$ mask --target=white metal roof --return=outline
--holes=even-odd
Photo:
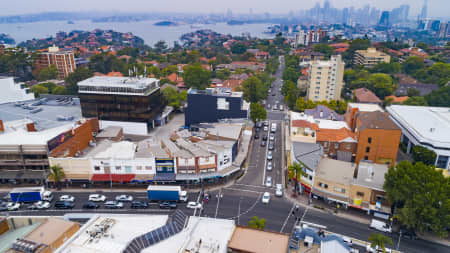
[[[78,86],[87,86],[96,87],[100,86],[115,87],[141,88],[145,88],[158,81],[158,79],[152,78],[143,78],[121,77],[117,77],[99,76],[95,76],[82,81],[78,82]]]
[[[377,104],[358,103],[357,103],[349,103],[348,106],[350,106],[352,108],[358,108],[359,111],[364,112],[370,112],[379,111],[384,112],[384,110]]]

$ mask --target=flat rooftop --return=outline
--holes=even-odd
[[[125,87],[139,89],[145,88],[150,86],[154,86],[157,83],[159,83],[159,79],[151,78],[145,78],[123,77],[119,77],[99,76],[95,76],[79,82],[78,81],[78,86],[82,86],[101,87],[105,86],[108,87]]]
[[[377,104],[358,103],[349,103],[348,106],[352,108],[357,108],[359,111],[364,112],[372,112],[377,111],[384,112],[384,110]]]
[[[231,249],[243,252],[273,253],[276,252],[287,252],[289,245],[289,235],[275,232],[272,232],[249,228],[247,227],[237,226],[235,229],[228,246]]]
[[[383,185],[385,181],[385,173],[387,173],[389,169],[387,165],[370,163],[361,161],[358,166],[357,178],[353,179],[353,184],[363,186],[381,191],[383,191]]]
[[[415,106],[392,105],[386,108],[394,122],[400,127],[407,130],[411,134],[420,142],[431,144],[437,148],[450,148],[450,108],[446,107],[437,107]]]
[[[316,176],[330,181],[335,182],[346,185],[350,185],[352,181],[356,166],[356,164],[348,162],[342,161],[326,158],[322,158],[319,163],[318,167],[316,169]]]
[[[243,97],[243,92],[234,92],[230,89],[232,88],[208,88],[204,90],[201,90],[193,89],[192,88],[188,90],[188,94],[201,94],[214,96],[218,96],[223,97],[223,96],[236,97]]]

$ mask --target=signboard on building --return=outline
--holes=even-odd
[[[74,132],[73,130],[69,130],[60,134],[47,142],[47,144],[49,152],[70,139],[74,136]]]

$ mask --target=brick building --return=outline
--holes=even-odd
[[[75,71],[76,67],[74,53],[72,50],[62,49],[57,48],[59,47],[53,46],[54,47],[49,47],[48,52],[43,52],[39,54],[36,60],[35,65],[38,71],[51,65],[55,65],[58,70],[58,74],[57,78],[62,79],[66,78],[69,74]]]
[[[339,129],[318,129],[316,132],[316,143],[320,144],[323,148],[324,152],[328,157],[339,160],[344,161],[350,162],[354,162],[356,154],[357,146],[357,142],[355,137],[355,133],[346,128]]]

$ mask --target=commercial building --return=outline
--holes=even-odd
[[[352,131],[355,129],[355,122],[356,116],[358,113],[367,112],[372,112],[377,111],[384,112],[383,108],[382,108],[377,104],[354,103],[348,103],[346,112],[344,116],[344,119],[347,124]]]
[[[296,47],[300,45],[308,46],[310,44],[315,43],[319,43],[326,35],[326,31],[320,29],[316,31],[312,30],[310,31],[300,30],[298,34],[296,34],[293,43],[292,43],[294,47]]]
[[[243,92],[231,92],[231,89],[209,88],[211,89],[201,90],[189,89],[187,96],[187,106],[185,110],[185,125],[190,126],[193,124],[218,122],[219,120],[234,119],[247,119],[249,115],[249,104],[243,100]]]
[[[41,69],[49,67],[50,65],[54,65],[58,70],[58,74],[57,78],[62,79],[66,78],[69,74],[75,71],[76,67],[74,53],[71,49],[60,49],[55,46],[51,46],[53,47],[49,47],[47,52],[43,52],[39,53],[38,57],[36,60],[35,65],[38,71],[42,70]]]
[[[1,77],[0,75],[0,88],[1,86],[2,90],[0,93],[0,104],[9,103],[21,102],[24,101],[33,100],[35,97],[33,93],[31,93],[29,88],[26,88],[25,84],[21,83],[17,83],[15,82],[13,77]]]
[[[450,169],[450,113],[449,108],[439,107],[409,106],[393,105],[386,108],[391,118],[401,130],[401,142],[406,148],[406,153],[411,154],[413,146],[418,145],[434,151],[437,155],[435,163],[436,167],[446,169]]]
[[[236,226],[229,241],[228,246],[227,252],[232,253],[261,253],[284,252],[288,252],[289,244],[289,235],[282,233],[267,231],[241,226]]]
[[[320,101],[341,100],[341,92],[344,83],[343,80],[344,68],[345,64],[342,60],[341,55],[333,55],[329,61],[316,61],[310,63],[307,91],[306,98],[313,101]]]
[[[97,76],[82,81],[78,83],[80,103],[83,117],[97,117],[100,121],[101,128],[114,125],[123,127],[124,133],[147,135],[149,126],[151,128],[155,127],[156,121],[165,107],[165,102],[160,91],[159,80],[152,78],[116,77]]]
[[[303,191],[310,194],[313,184],[315,175],[315,171],[323,155],[323,149],[320,144],[300,142],[292,142],[290,162],[294,163],[298,163],[305,171],[306,175],[301,177],[301,187],[299,187],[300,191]]]
[[[354,90],[353,93],[355,101],[355,102],[360,103],[364,103],[377,104],[381,106],[383,103],[374,93],[366,88],[360,88]]]
[[[379,63],[383,62],[385,63],[389,63],[390,61],[390,55],[387,54],[383,52],[377,51],[376,48],[369,48],[365,50],[357,50],[355,51],[354,60],[354,64],[360,65],[364,65],[364,67],[369,67],[367,68],[373,67]]]
[[[235,61],[228,64],[220,64],[216,66],[216,70],[222,70],[227,69],[231,71],[235,71],[239,69],[247,69],[253,71],[259,72],[263,72],[265,69],[266,65],[267,64],[258,62],[242,61]]]
[[[320,144],[322,147],[326,156],[338,160],[350,162],[354,162],[356,157],[356,152],[358,143],[357,142],[355,133],[348,129],[343,127],[339,129],[318,129],[316,132],[316,143]]]
[[[304,226],[297,226],[292,234],[290,244],[290,248],[292,253],[309,253],[313,252],[328,253],[350,253],[351,249],[346,242],[344,242],[343,238],[333,234],[321,234],[321,230],[315,228]]]

